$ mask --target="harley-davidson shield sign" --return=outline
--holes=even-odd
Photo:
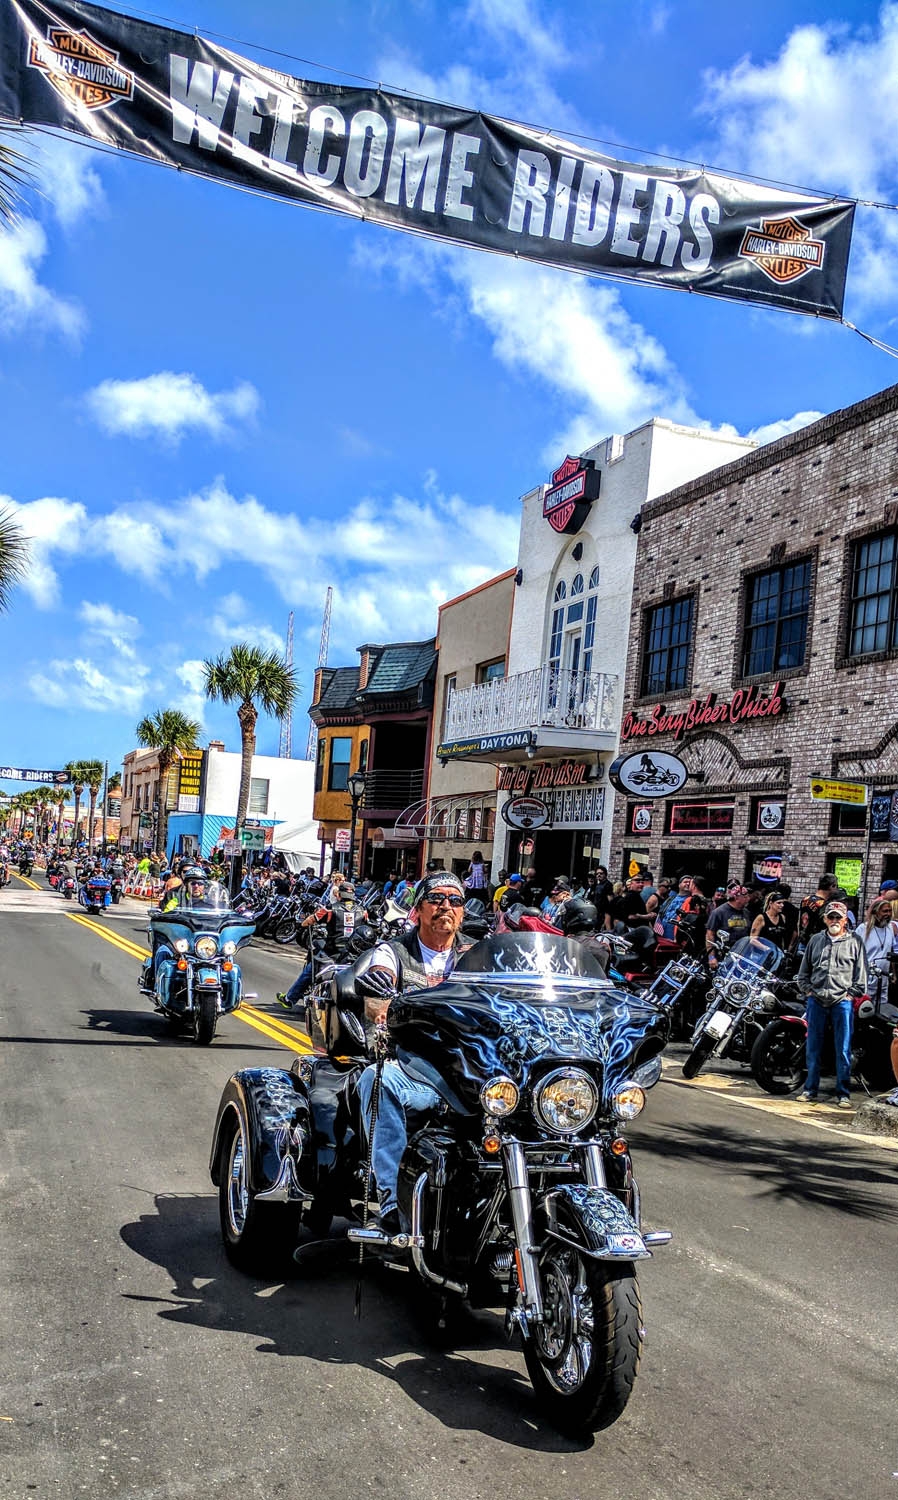
[[[573,533],[580,529],[585,521],[592,503],[599,495],[601,472],[595,468],[594,461],[572,456],[568,456],[560,467],[553,472],[551,485],[545,492],[543,503],[543,516],[558,533]]]

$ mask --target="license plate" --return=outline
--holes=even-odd
[[[734,1018],[724,1011],[720,1010],[713,1014],[707,1023],[705,1029],[706,1033],[719,1040],[726,1036],[732,1025]]]

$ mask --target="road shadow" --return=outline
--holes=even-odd
[[[819,1206],[855,1218],[888,1222],[898,1220],[898,1198],[890,1201],[874,1190],[879,1186],[895,1189],[895,1166],[854,1146],[846,1152],[845,1137],[814,1137],[791,1141],[786,1138],[743,1134],[736,1125],[715,1124],[711,1138],[706,1125],[666,1121],[662,1130],[639,1132],[638,1150],[641,1161],[649,1154],[662,1161],[692,1164],[706,1172],[721,1171],[731,1177],[737,1174],[752,1178],[757,1197]]]
[[[193,1045],[189,1031],[176,1032],[171,1029],[164,1017],[151,1010],[94,1009],[80,1011],[88,1020],[86,1030],[113,1035],[121,1039],[123,1045],[136,1044],[159,1046],[189,1047]],[[218,1033],[210,1046],[216,1051],[230,1050],[246,1052],[247,1042],[227,1042]],[[272,1050],[283,1050],[272,1044]]]
[[[122,1294],[128,1299],[160,1303],[159,1317],[173,1323],[259,1337],[258,1354],[314,1360],[325,1366],[354,1366],[372,1371],[402,1388],[408,1398],[449,1429],[475,1432],[533,1451],[564,1454],[588,1450],[593,1440],[574,1441],[544,1426],[521,1360],[514,1370],[483,1357],[504,1344],[503,1323],[493,1312],[452,1312],[452,1350],[435,1347],[424,1335],[424,1319],[416,1313],[414,1293],[417,1283],[410,1273],[391,1272],[369,1259],[363,1277],[361,1318],[354,1315],[358,1263],[337,1250],[287,1282],[256,1280],[237,1273],[226,1260],[219,1235],[217,1200],[213,1197],[157,1195],[154,1211],[122,1227],[121,1238],[132,1251],[166,1270],[174,1285],[171,1299]]]

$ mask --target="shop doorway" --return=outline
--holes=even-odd
[[[663,849],[661,856],[661,875],[674,878],[684,874],[700,877],[704,883],[706,896],[712,896],[717,886],[725,886],[729,872],[729,850],[685,849]]]

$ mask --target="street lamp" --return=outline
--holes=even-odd
[[[347,786],[351,801],[350,842],[348,863],[350,881],[353,877],[353,870],[355,847],[355,833],[358,808],[363,799],[366,785],[366,776],[362,771],[357,771],[348,777]]]

